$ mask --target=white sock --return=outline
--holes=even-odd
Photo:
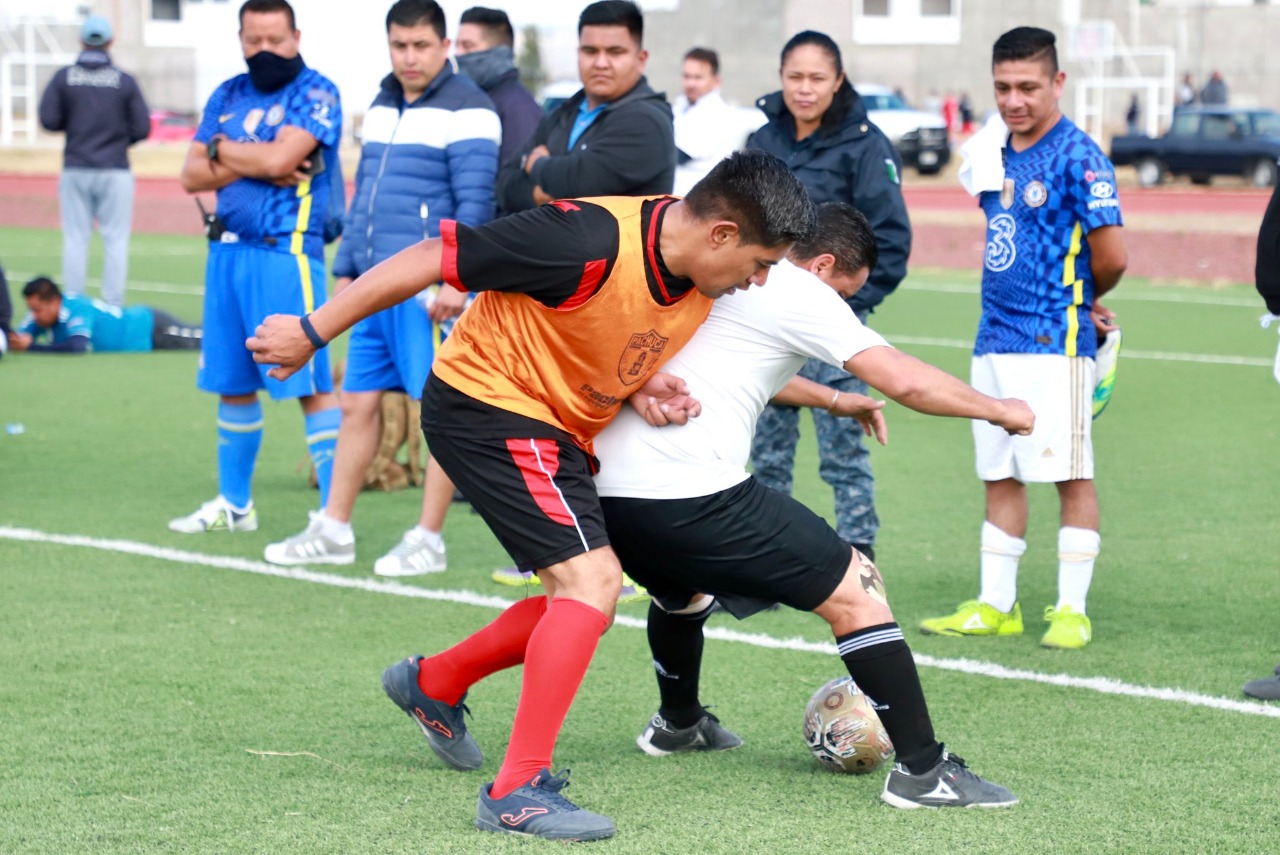
[[[349,521],[345,522],[337,520],[330,516],[322,509],[315,518],[321,522],[321,534],[330,540],[341,545],[351,544],[354,540],[354,533]]]
[[[988,521],[984,521],[981,536],[981,590],[979,600],[1006,614],[1011,611],[1017,599],[1017,579],[1018,563],[1026,548],[1025,540],[1010,535]]]
[[[430,531],[419,524],[407,533],[407,537],[420,542],[424,542],[432,549],[438,550],[442,548],[444,544],[441,532]]]
[[[1057,607],[1069,606],[1078,614],[1086,614],[1086,599],[1091,583],[1095,562],[1100,550],[1100,534],[1095,530],[1065,526],[1060,529],[1058,546],[1059,560],[1059,596]]]

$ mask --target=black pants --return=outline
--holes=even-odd
[[[186,324],[167,312],[153,308],[153,348],[157,350],[175,349],[180,350],[197,350],[201,348],[202,327]]]

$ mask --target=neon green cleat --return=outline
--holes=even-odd
[[[541,586],[541,581],[537,575],[531,572],[523,571],[514,566],[495,569],[491,574],[492,581],[504,585],[515,587],[524,587]]]
[[[1095,420],[1102,414],[1111,399],[1116,378],[1122,341],[1121,330],[1115,329],[1108,333],[1100,344],[1095,361],[1096,369],[1096,384],[1093,395],[1092,416]]]
[[[623,586],[619,595],[617,602],[621,603],[625,603],[646,601],[650,599],[648,591],[624,573],[623,576]]]
[[[1091,642],[1091,622],[1087,615],[1075,612],[1070,606],[1055,607],[1047,606],[1044,611],[1044,619],[1050,623],[1050,627],[1041,639],[1041,645],[1048,648],[1065,649],[1081,649]]]
[[[927,634],[958,636],[989,636],[1020,635],[1023,631],[1023,622],[1019,605],[1015,602],[1010,612],[1004,613],[987,604],[974,599],[961,604],[955,613],[947,616],[923,620],[920,624],[921,631]]]

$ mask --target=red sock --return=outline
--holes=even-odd
[[[522,689],[507,752],[491,791],[493,798],[500,798],[526,783],[545,767],[549,768],[557,736],[602,635],[608,626],[608,618],[597,609],[579,601],[557,598],[549,606],[544,617],[530,638],[525,659]]]
[[[547,609],[547,597],[542,595],[517,602],[503,611],[495,620],[459,643],[439,654],[422,659],[418,674],[419,689],[431,698],[454,706],[470,687],[488,675],[523,663],[530,638]]]

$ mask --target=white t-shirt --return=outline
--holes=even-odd
[[[765,405],[796,373],[810,356],[839,367],[866,348],[889,345],[879,334],[863,326],[843,299],[830,287],[810,273],[784,260],[771,271],[766,285],[716,299],[709,317],[689,342],[661,370],[686,380],[691,394],[702,403],[701,415],[684,426],[651,427],[628,403],[594,441],[601,468],[595,479],[600,496],[663,499],[693,498],[726,490],[747,478],[746,467],[757,420]]]
[[[678,97],[673,108],[674,137],[677,147],[691,159],[677,166],[673,194],[682,197],[719,162],[744,144],[748,134],[767,119],[760,111],[745,112],[737,109],[725,102],[717,88],[690,104],[684,94]],[[753,124],[752,112],[759,114],[759,121]]]

